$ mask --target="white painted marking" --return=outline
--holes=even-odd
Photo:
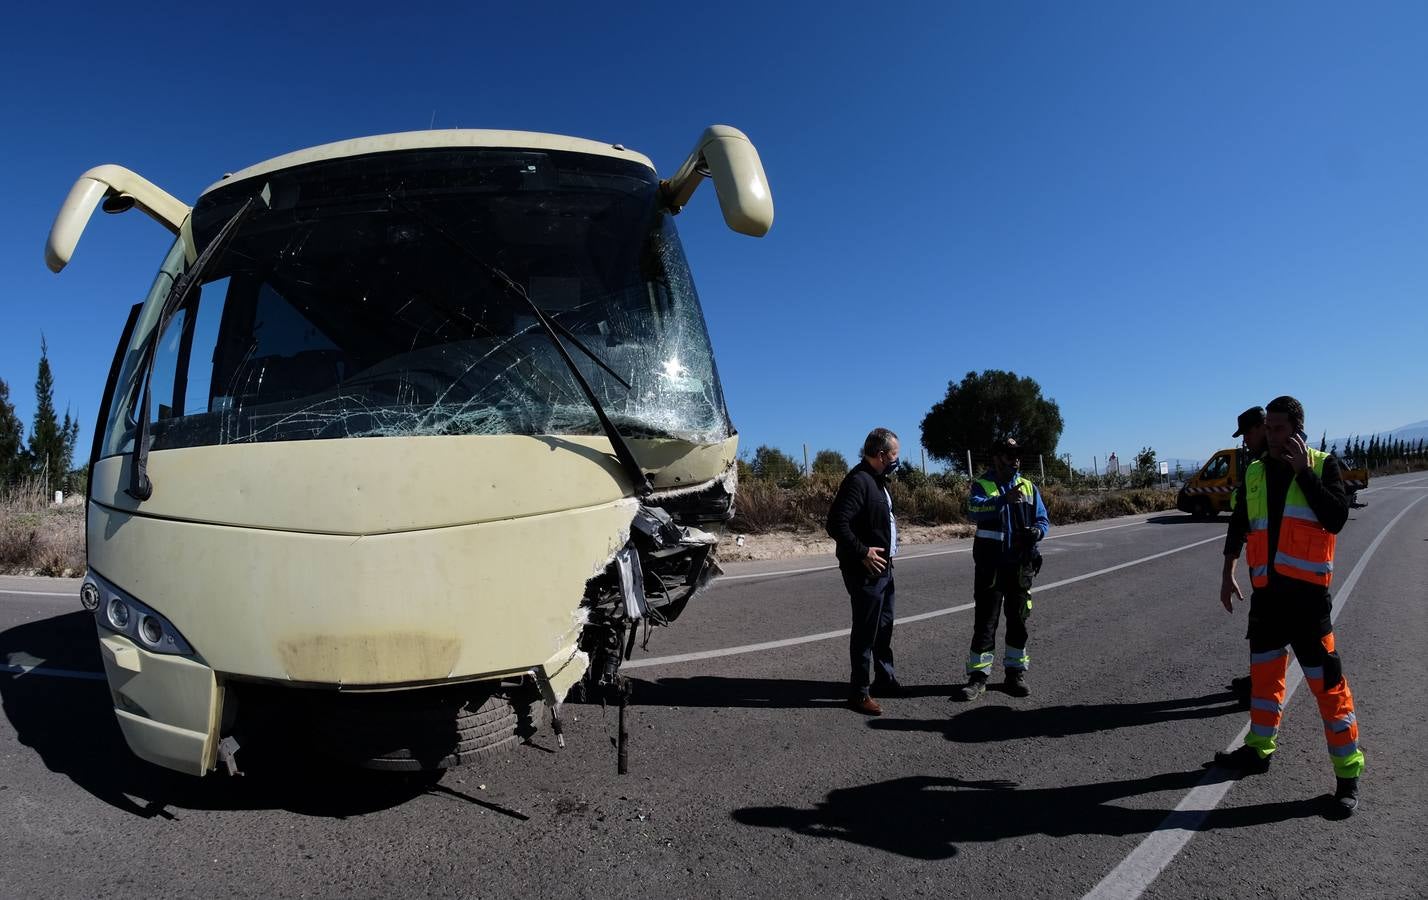
[[[714,583],[716,587],[720,583],[729,581],[758,578],[764,578],[833,570],[838,568],[837,564],[770,572],[720,576]],[[1144,520],[1067,533],[1053,533],[1046,538],[1047,541],[1063,539],[1088,534],[1128,527],[1133,527],[1147,524]],[[900,555],[894,558],[899,562],[970,552],[972,547],[970,546],[912,555]]]
[[[851,629],[832,631],[761,643],[630,661],[623,664],[624,669],[681,663],[775,649],[848,636]],[[1213,537],[1096,571],[1049,583],[1035,589],[1034,596],[1045,591],[1123,569],[1216,541],[1224,541],[1223,535]],[[973,608],[974,604],[970,603],[895,619],[895,626],[943,616]]]
[[[79,595],[78,590],[71,592],[22,591],[16,590],[0,589],[0,594],[6,595],[23,596],[43,596],[62,597],[78,599]]]
[[[1224,774],[1212,770],[1192,789],[1169,816],[1161,823],[1113,870],[1085,896],[1088,900],[1135,899],[1143,893],[1201,827],[1206,817],[1220,802],[1233,785],[1234,781],[1209,781]],[[1390,529],[1415,505],[1428,497],[1414,499],[1380,531],[1353,568],[1337,594],[1330,621],[1336,620],[1345,607],[1361,574]],[[1287,677],[1285,709],[1302,679],[1302,671],[1296,659]],[[1241,744],[1248,730],[1247,722],[1225,749],[1232,750]]]
[[[1396,488],[1405,485],[1410,485],[1417,484],[1424,481],[1428,481],[1428,476],[1425,476],[1411,479],[1391,485],[1382,485],[1368,488],[1358,491],[1359,494],[1364,494],[1373,493],[1377,491]]]
[[[30,675],[91,680],[103,680],[107,677],[104,673],[91,671],[54,669],[36,666],[0,664],[0,673],[11,673],[18,677]]]

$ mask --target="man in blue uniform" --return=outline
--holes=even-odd
[[[1026,623],[1032,608],[1030,588],[1042,561],[1037,546],[1049,530],[1049,519],[1038,488],[1019,474],[1020,449],[1015,439],[1007,438],[994,446],[994,468],[972,484],[968,510],[977,528],[973,543],[975,612],[973,635],[966,669],[968,681],[953,694],[952,700],[973,701],[984,695],[993,662],[997,624],[1003,610],[1006,615],[1004,670],[1006,693],[1022,698],[1030,694],[1026,676],[1030,658],[1027,652],[1028,633]]]

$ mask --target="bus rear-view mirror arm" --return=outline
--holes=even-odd
[[[674,174],[662,184],[666,202],[675,213],[685,205],[704,178],[712,178],[726,224],[734,231],[756,237],[764,236],[771,227],[774,213],[772,197],[764,170],[756,148],[740,130],[724,125],[714,125],[705,130],[690,155]]]
[[[176,235],[190,212],[190,207],[134,172],[118,165],[106,164],[88,170],[75,183],[61,207],[51,228],[45,248],[46,265],[56,274],[68,264],[94,210],[102,201],[105,212],[118,213],[136,207]]]

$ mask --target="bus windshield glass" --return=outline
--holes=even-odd
[[[269,205],[251,214],[157,337],[157,315],[146,309],[128,352],[106,428],[104,455],[131,451],[143,374],[138,348],[157,340],[152,379],[151,450],[248,442],[388,436],[603,433],[596,414],[520,292],[575,338],[566,347],[617,429],[627,437],[665,437],[704,443],[722,441],[731,431],[703,317],[671,215],[659,202],[657,176],[642,164],[611,157],[549,150],[446,148],[385,153],[316,162],[217,188],[202,196],[192,215],[195,244],[201,249],[242,203],[266,187]],[[147,305],[161,305],[176,257],[172,254]]]

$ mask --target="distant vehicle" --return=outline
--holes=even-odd
[[[1176,506],[1179,510],[1197,517],[1214,518],[1221,512],[1230,510],[1234,492],[1241,482],[1244,470],[1248,463],[1246,450],[1242,447],[1218,450],[1182,487],[1177,496]],[[1367,486],[1369,478],[1367,468],[1349,469],[1346,462],[1341,472],[1351,502],[1356,502],[1356,492]]]
[[[620,145],[526,132],[442,130],[361,138],[297,151],[223,177],[190,207],[127,169],[106,164],[83,174],[58,213],[45,250],[52,271],[64,268],[96,206],[118,213],[137,206],[176,235],[147,299],[133,307],[114,355],[91,450],[83,605],[93,610],[116,716],[131,750],[152,763],[195,775],[236,766],[235,748],[267,744],[289,753],[394,770],[440,769],[507,747],[558,709],[571,688],[608,698],[642,628],[672,622],[718,571],[714,527],[732,514],[737,446],[703,316],[673,218],[703,179],[712,179],[728,226],[758,237],[770,228],[774,207],[758,152],[740,131],[712,126],[677,173],[661,181],[649,159]]]

